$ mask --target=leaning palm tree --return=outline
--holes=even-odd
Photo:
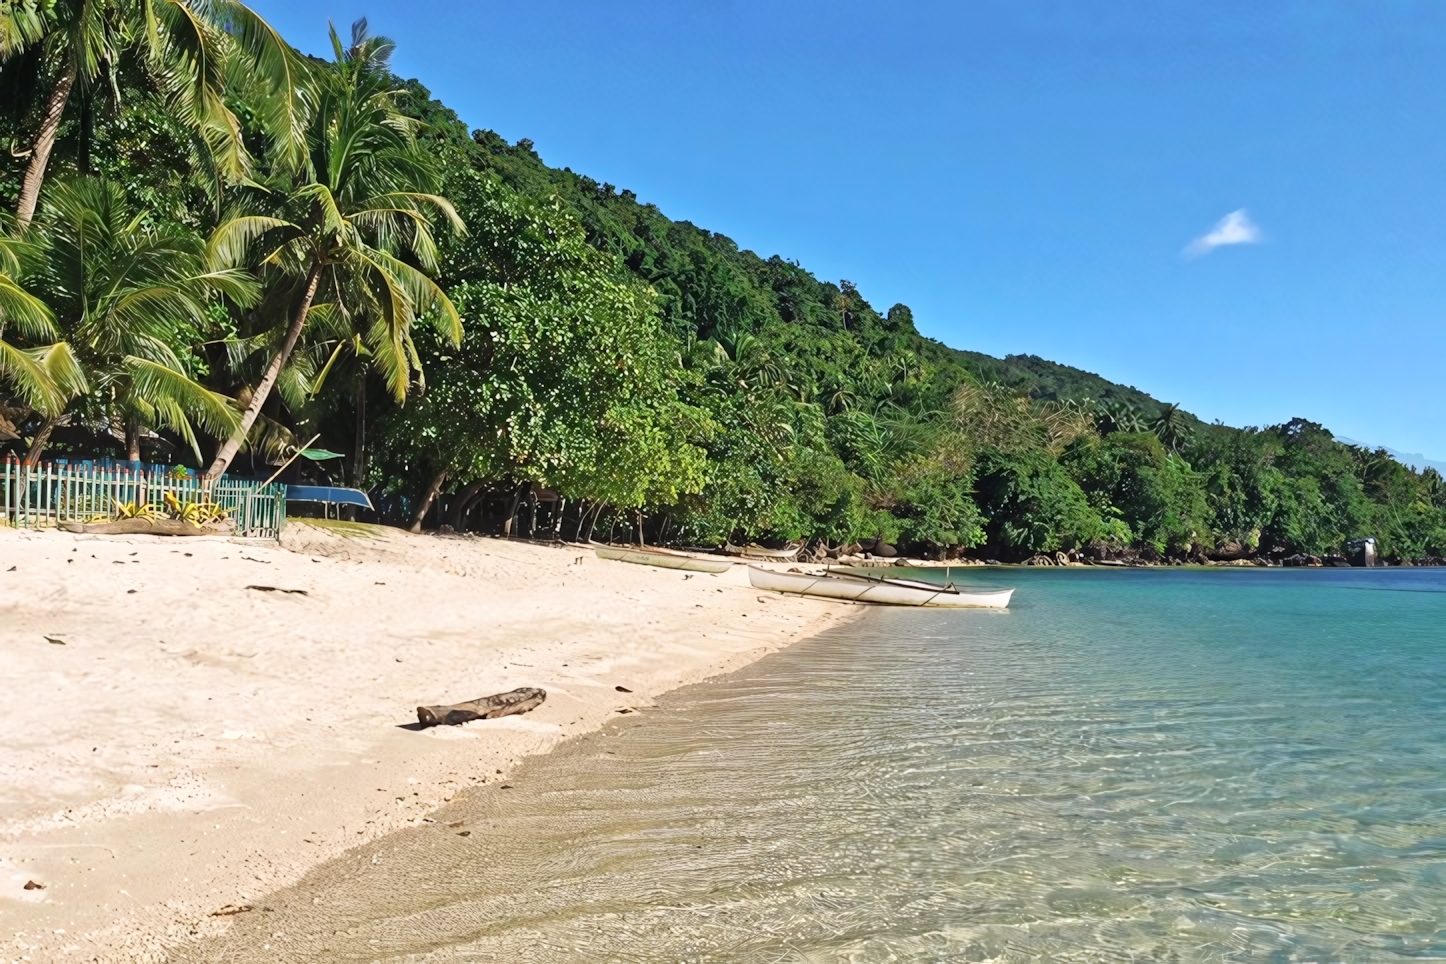
[[[249,165],[240,123],[224,100],[228,77],[245,77],[251,92],[263,95],[250,105],[276,151],[300,159],[309,92],[306,63],[261,17],[236,0],[19,0],[0,11],[0,62],[25,61],[38,72],[38,124],[32,136],[17,203],[16,226],[23,233],[34,217],[52,149],[74,92],[114,86],[117,61],[130,53],[138,57],[171,110],[203,143],[218,173],[232,182],[246,175]]]
[[[42,291],[84,372],[89,391],[78,404],[82,411],[123,437],[129,459],[139,459],[142,432],[163,427],[179,434],[200,457],[195,427],[217,436],[227,436],[238,421],[231,399],[204,387],[192,376],[190,347],[207,321],[208,303],[222,295],[243,306],[255,302],[256,284],[249,274],[237,269],[208,270],[204,265],[205,240],[186,228],[149,226],[142,215],[132,210],[120,185],[98,179],[80,178],[51,185],[38,225],[48,258]],[[26,460],[34,464],[59,418],[51,415],[33,441]]]
[[[223,474],[247,437],[295,349],[312,312],[319,309],[365,320],[365,338],[373,364],[396,399],[405,399],[412,372],[421,369],[409,330],[418,318],[431,320],[451,344],[461,342],[461,319],[450,300],[428,274],[438,268],[431,221],[440,215],[459,233],[465,229],[450,202],[433,191],[438,178],[431,161],[415,140],[416,124],[400,112],[388,62],[394,44],[384,38],[367,36],[365,19],[354,24],[351,47],[344,47],[334,28],[330,33],[337,61],[316,79],[317,105],[307,132],[308,164],[290,173],[295,182],[271,191],[253,190],[250,198],[262,212],[234,219],[213,241],[209,253],[213,265],[245,265],[253,248],[260,248],[259,263],[271,284],[268,297],[277,321],[268,348],[269,360],[249,396],[239,425],[219,451],[206,476],[212,479]]]

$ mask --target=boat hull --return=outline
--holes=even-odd
[[[596,547],[595,551],[598,558],[665,568],[697,572],[720,573],[728,571],[734,564],[731,560],[715,560],[670,553],[637,549],[628,549],[613,547]]]
[[[911,581],[907,584],[856,577],[842,577],[773,571],[749,566],[750,584],[755,588],[795,594],[881,604],[941,608],[1007,608],[1014,589],[977,591],[950,591]]]
[[[723,552],[729,555],[761,561],[782,562],[795,562],[803,546],[803,542],[786,549],[778,550],[770,550],[758,545],[737,546],[725,541]]]

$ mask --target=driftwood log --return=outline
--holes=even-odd
[[[61,522],[59,527],[67,532],[90,534],[145,534],[175,536],[195,536],[223,534],[228,530],[216,528],[204,528],[182,520],[133,518],[100,523]]]
[[[545,689],[525,687],[508,692],[494,695],[468,702],[451,705],[417,707],[418,720],[425,726],[456,725],[479,719],[491,719],[527,712],[543,703],[546,698]]]

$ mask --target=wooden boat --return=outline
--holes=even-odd
[[[793,572],[779,572],[749,566],[749,576],[752,587],[781,592],[882,604],[955,608],[1007,608],[1014,589],[970,591],[914,580],[871,577],[858,574],[831,572],[819,575]]]
[[[729,542],[725,542],[724,550],[725,554],[767,561],[786,562],[795,562],[805,543],[799,542],[783,549],[773,550],[754,544],[742,547],[736,546]]]
[[[629,548],[606,546],[595,546],[595,553],[599,558],[665,568],[699,572],[718,573],[727,572],[734,564],[731,560],[721,559],[712,559],[657,549]]]

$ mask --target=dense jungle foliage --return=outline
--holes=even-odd
[[[102,454],[187,463],[215,477],[225,471],[262,474],[310,439],[346,457],[323,467],[331,482],[367,488],[395,521],[470,528],[512,518],[523,497],[543,490],[572,508],[567,536],[587,536],[597,524],[656,542],[821,539],[832,545],[879,538],[920,554],[1020,559],[1062,551],[1165,559],[1338,553],[1349,539],[1374,535],[1388,558],[1446,555],[1446,487],[1434,469],[1415,473],[1384,454],[1338,443],[1324,427],[1302,419],[1257,430],[1206,424],[1137,390],[1032,356],[988,357],[921,337],[906,304],[879,310],[849,281],[824,282],[782,256],[761,257],[721,235],[669,218],[630,191],[542,163],[532,144],[468,129],[421,85],[390,73],[391,44],[357,24],[326,61],[302,57],[243,5],[132,0],[12,0],[0,11],[0,191],[8,214],[0,234],[0,443],[33,464],[47,454]]]

